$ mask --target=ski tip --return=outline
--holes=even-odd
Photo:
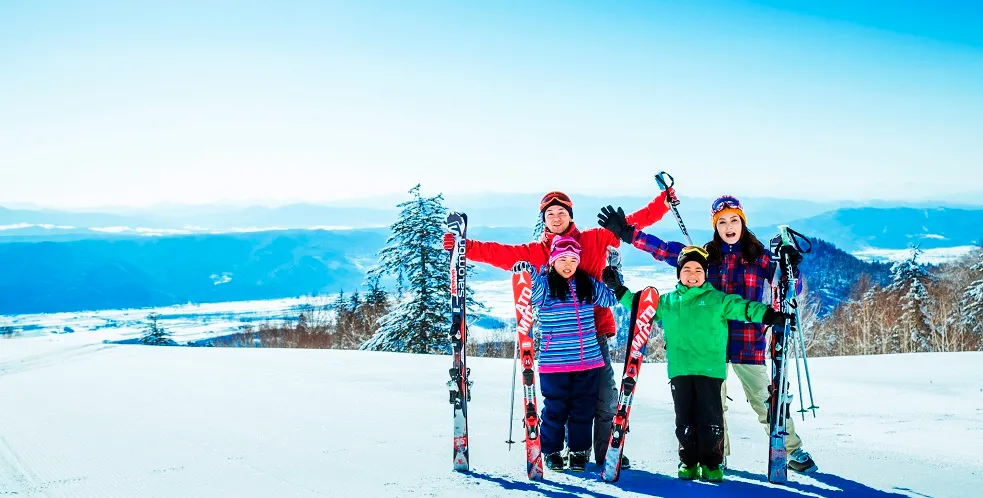
[[[641,296],[641,301],[653,304],[657,304],[660,297],[659,291],[654,287],[646,287],[639,293]]]
[[[466,232],[467,224],[467,217],[462,213],[453,212],[448,214],[446,221],[447,228],[449,232],[462,237]]]

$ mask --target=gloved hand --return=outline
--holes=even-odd
[[[628,244],[632,244],[634,240],[635,227],[628,224],[623,209],[619,207],[616,212],[612,205],[602,208],[598,216],[598,224],[611,232],[617,237]]]
[[[803,261],[803,257],[801,253],[792,246],[790,245],[781,245],[778,253],[779,257],[779,261],[783,261],[786,254],[787,254],[792,267],[795,268]]]
[[[443,237],[442,245],[444,250],[448,251],[452,251],[455,245],[455,241],[454,234],[450,233],[445,233]]]
[[[529,272],[531,276],[536,274],[535,270],[532,264],[526,261],[519,261],[514,264],[512,271],[514,273],[520,273],[524,271]]]
[[[765,313],[762,322],[763,324],[772,326],[774,328],[784,328],[785,324],[792,319],[792,315],[777,311],[771,308],[769,308]]]
[[[669,187],[666,191],[666,207],[678,206],[680,202],[677,196],[673,187]]]
[[[620,300],[628,289],[623,283],[622,276],[616,267],[612,266],[607,266],[602,272],[602,282],[615,293],[616,297]]]

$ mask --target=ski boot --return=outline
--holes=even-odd
[[[589,450],[582,451],[571,451],[568,456],[569,458],[569,467],[572,472],[582,472],[586,470],[586,465],[589,458]]]
[[[677,474],[679,479],[684,480],[693,480],[699,477],[700,470],[699,466],[695,464],[691,466],[681,462],[679,462]]]
[[[705,480],[711,482],[722,482],[724,474],[722,465],[710,466],[704,465],[700,465],[700,471],[702,480]]]
[[[789,453],[788,458],[787,467],[796,472],[803,474],[810,474],[818,470],[818,466],[807,452],[799,448]]]
[[[547,468],[557,472],[561,472],[565,470],[566,466],[566,461],[564,457],[561,452],[556,452],[545,455],[545,463]]]

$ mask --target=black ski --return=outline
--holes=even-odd
[[[469,471],[469,459],[467,413],[467,402],[471,399],[469,390],[471,383],[468,379],[470,373],[466,363],[465,349],[467,332],[466,321],[466,274],[467,270],[466,255],[466,240],[467,216],[463,213],[451,212],[447,218],[448,231],[455,236],[455,246],[451,254],[450,270],[451,326],[449,334],[453,350],[454,363],[450,371],[450,379],[447,384],[449,391],[449,400],[454,408],[453,463],[455,471]]]

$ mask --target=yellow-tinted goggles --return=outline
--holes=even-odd
[[[692,253],[696,253],[700,255],[706,259],[710,256],[707,251],[701,247],[697,246],[686,246],[681,250],[680,255],[681,256]]]

